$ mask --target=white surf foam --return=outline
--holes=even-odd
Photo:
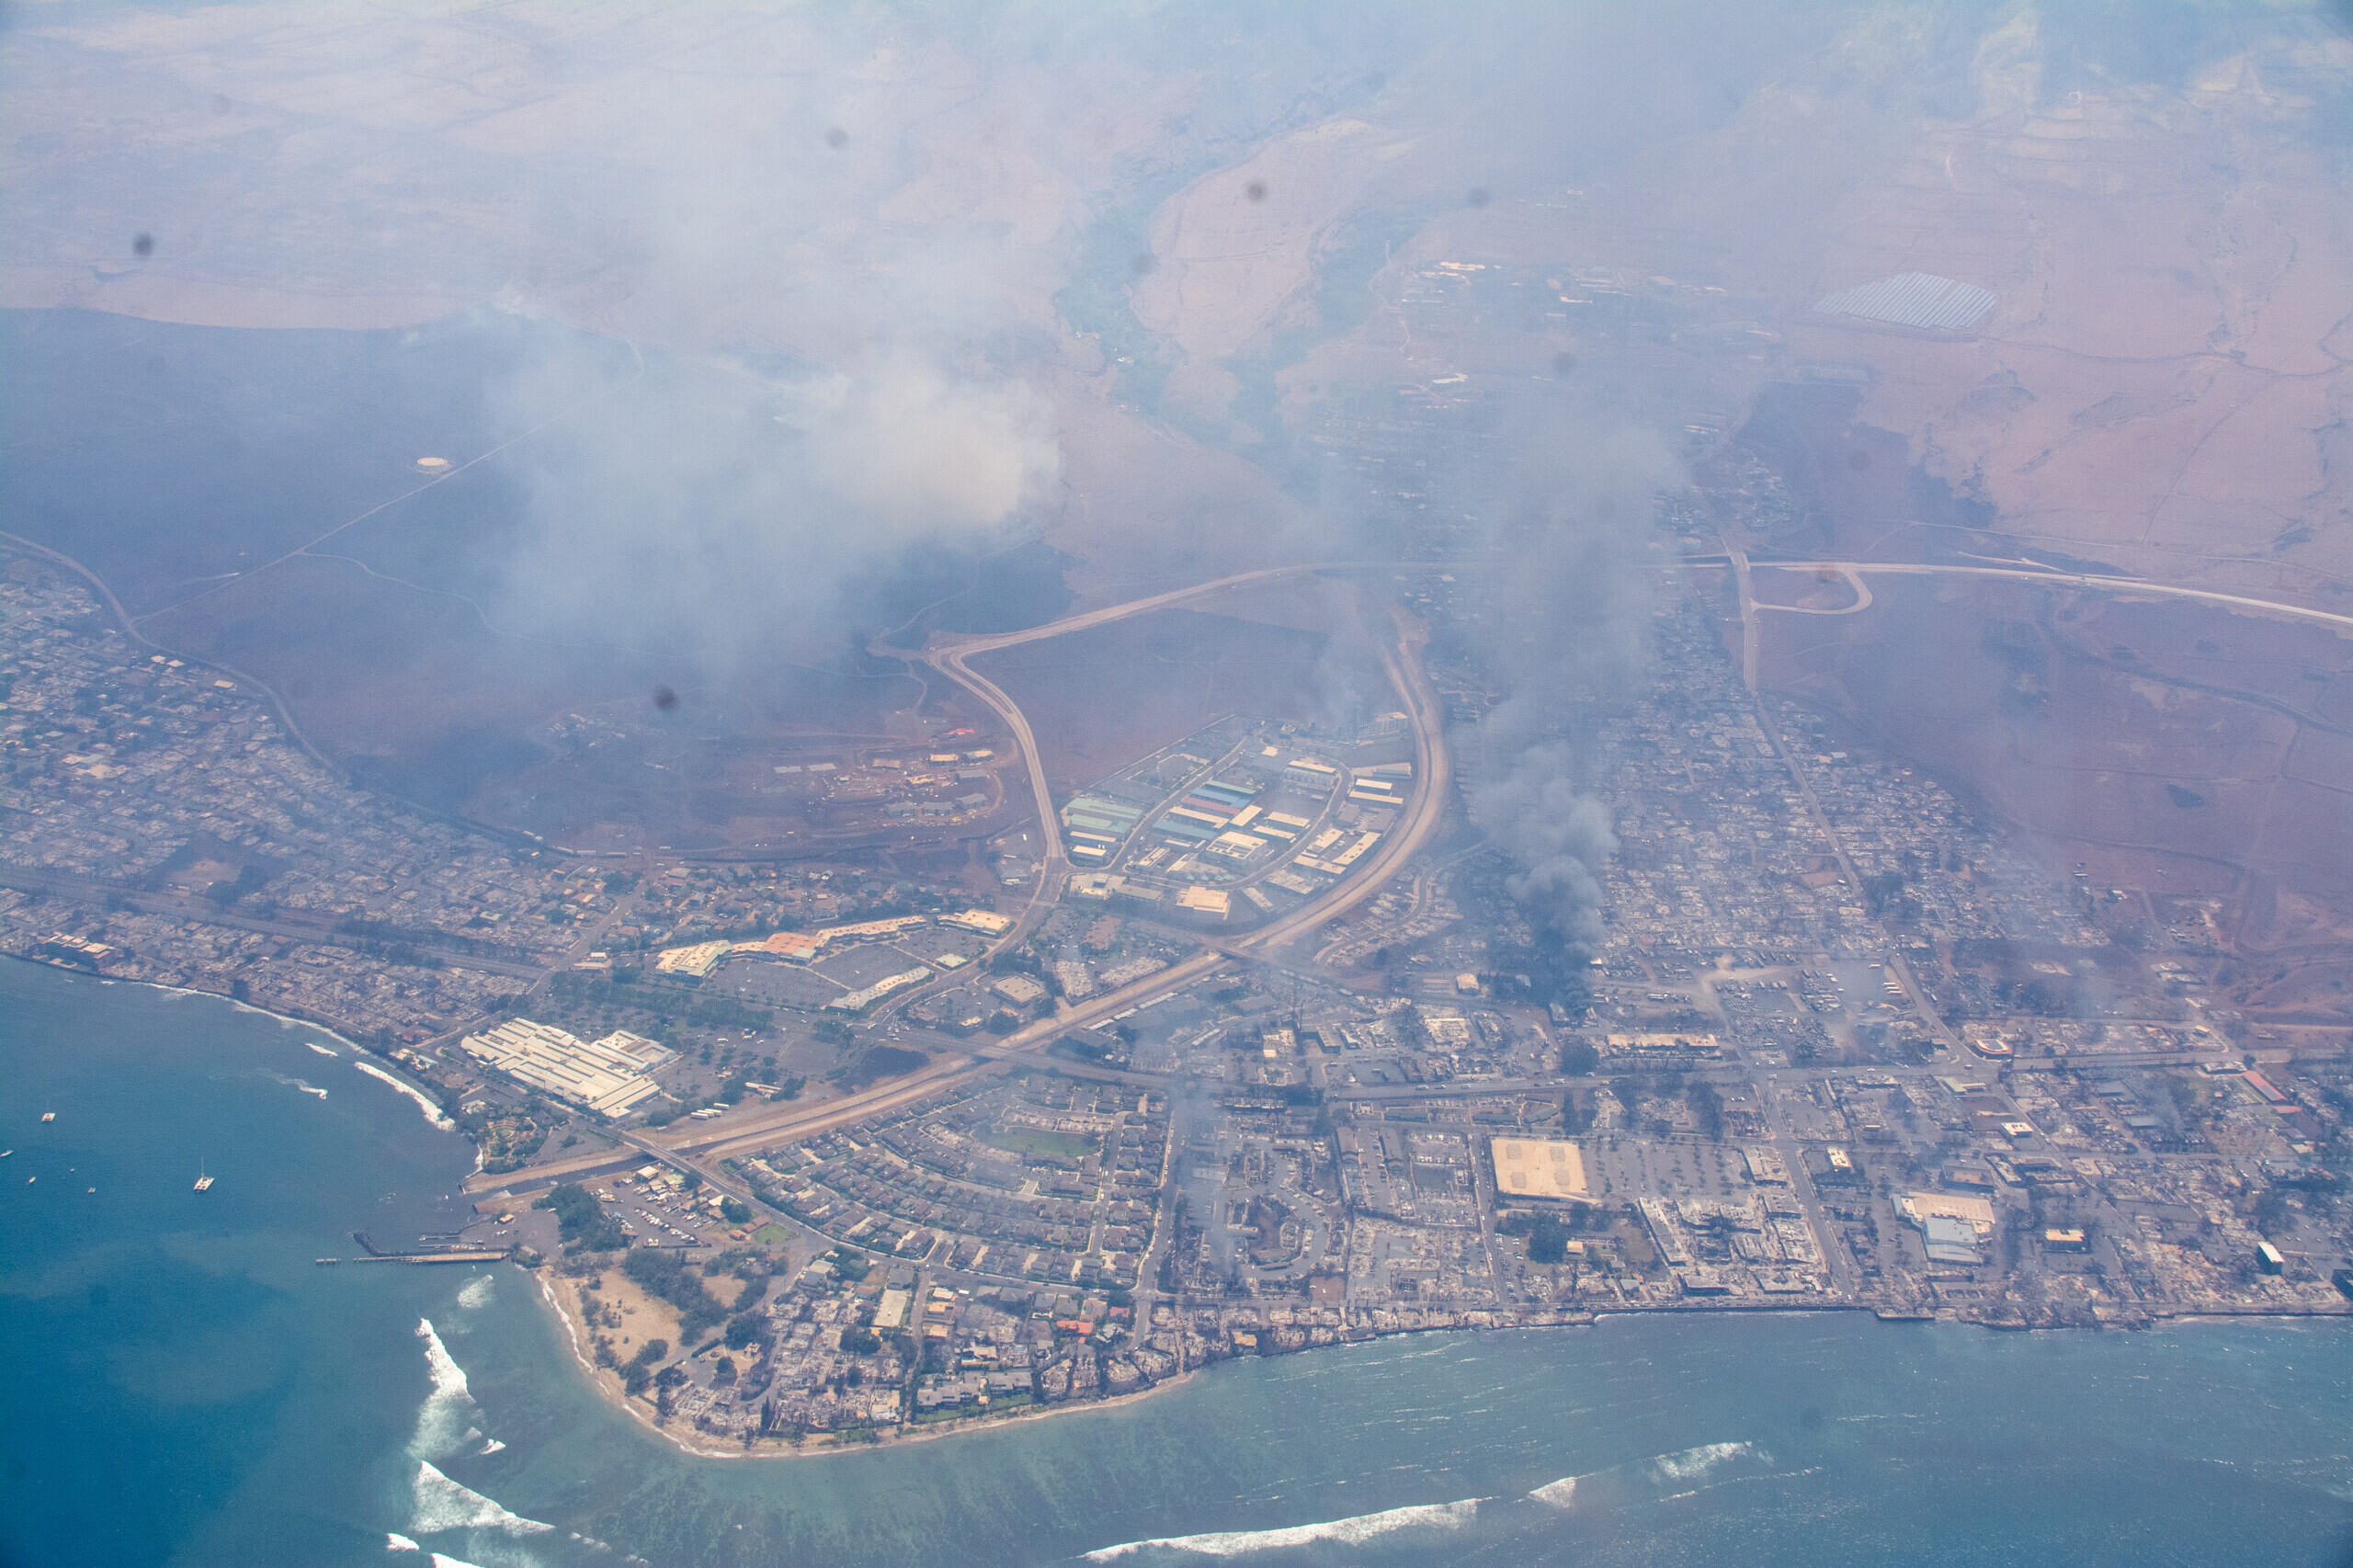
[[[1567,1476],[1529,1492],[1529,1497],[1552,1507],[1565,1509],[1573,1506],[1581,1483],[1632,1472],[1642,1473],[1654,1485],[1665,1486],[1697,1481],[1725,1462],[1754,1453],[1753,1445],[1746,1442],[1727,1442],[1695,1447],[1583,1476]]]
[[[414,1552],[421,1550],[419,1544],[406,1536],[392,1532],[388,1532],[386,1540],[386,1550],[390,1551],[404,1551]]]
[[[1086,1561],[1108,1562],[1139,1551],[1156,1549],[1216,1557],[1234,1556],[1255,1551],[1295,1549],[1325,1540],[1351,1546],[1398,1530],[1421,1528],[1459,1528],[1473,1520],[1479,1499],[1470,1499],[1442,1504],[1413,1506],[1324,1522],[1253,1531],[1216,1532],[1123,1543],[1085,1553]]]
[[[479,1436],[471,1423],[475,1408],[465,1374],[449,1355],[429,1320],[420,1318],[415,1334],[423,1340],[432,1389],[422,1404],[407,1451],[419,1460],[441,1458],[456,1451],[473,1437]]]
[[[494,1501],[447,1477],[429,1461],[420,1460],[413,1487],[414,1512],[411,1530],[423,1534],[465,1529],[496,1529],[519,1537],[551,1532],[552,1527],[512,1513]]]
[[[340,1053],[327,1047],[313,1041],[305,1042],[308,1048],[317,1053],[333,1058],[339,1058]]]
[[[1677,1483],[1699,1478],[1723,1462],[1751,1452],[1751,1445],[1745,1441],[1705,1445],[1656,1458],[1650,1462],[1654,1474],[1661,1481]]]
[[[425,1341],[429,1371],[434,1382],[436,1395],[470,1398],[470,1388],[464,1372],[449,1355],[429,1319],[420,1318],[416,1335]]]
[[[300,1078],[264,1070],[262,1075],[283,1085],[295,1088],[301,1092],[324,1099],[328,1093],[326,1089],[310,1085]]]
[[[534,1270],[540,1290],[549,1309],[564,1328],[574,1354],[585,1370],[594,1376],[594,1369],[583,1348],[578,1332],[570,1314],[565,1312],[549,1281],[548,1276],[552,1270]]]
[[[480,1449],[478,1457],[486,1457],[504,1450],[506,1446],[502,1441],[493,1438],[485,1440],[483,1447]]]
[[[381,1081],[415,1101],[430,1122],[441,1131],[455,1131],[456,1123],[443,1114],[438,1105],[421,1091],[371,1062],[364,1061],[355,1061],[353,1064],[358,1071]]]
[[[494,1290],[494,1278],[486,1274],[469,1282],[458,1294],[457,1302],[460,1308],[471,1311],[485,1306],[493,1298]]]
[[[436,1551],[429,1554],[430,1568],[477,1568],[476,1564]]]
[[[1572,1506],[1580,1477],[1569,1475],[1529,1492],[1529,1497],[1554,1508],[1566,1509]]]

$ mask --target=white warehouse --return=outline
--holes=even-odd
[[[676,1058],[676,1053],[654,1041],[620,1029],[589,1043],[559,1028],[518,1017],[464,1039],[464,1049],[476,1059],[518,1081],[608,1117],[618,1118],[660,1091],[650,1073]]]

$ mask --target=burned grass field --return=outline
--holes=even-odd
[[[1238,712],[1304,724],[1344,721],[1342,691],[1378,688],[1336,666],[1329,640],[1321,633],[1183,609],[1168,609],[990,653],[972,663],[1021,706],[1036,734],[1050,779],[1057,790],[1076,788],[1180,739],[1221,715]]]

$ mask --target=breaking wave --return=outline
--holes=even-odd
[[[1580,1477],[1569,1476],[1555,1481],[1532,1491],[1528,1494],[1531,1499],[1556,1508],[1565,1509],[1572,1506]]]
[[[307,1048],[320,1054],[333,1058],[339,1058],[339,1052],[314,1041],[305,1041]]]
[[[514,1514],[488,1497],[449,1479],[428,1461],[420,1460],[413,1486],[414,1512],[410,1528],[420,1535],[468,1529],[498,1529],[513,1535],[534,1535],[551,1532],[551,1526]]]
[[[416,1426],[407,1449],[412,1457],[424,1460],[446,1457],[481,1435],[472,1424],[477,1407],[472,1399],[466,1375],[449,1355],[429,1320],[420,1318],[415,1334],[424,1341],[431,1389],[419,1411]]]
[[[462,1310],[476,1310],[489,1303],[494,1294],[494,1277],[485,1274],[468,1282],[457,1295],[457,1303]]]
[[[1627,1500],[1634,1496],[1656,1496],[1667,1488],[1694,1483],[1731,1461],[1757,1454],[1749,1442],[1725,1442],[1699,1446],[1586,1474],[1564,1477],[1528,1493],[1529,1498],[1558,1510],[1575,1506],[1581,1486],[1588,1493],[1600,1490],[1607,1499]]]
[[[1293,1549],[1328,1540],[1350,1546],[1398,1530],[1415,1528],[1457,1528],[1472,1522],[1480,1499],[1468,1499],[1442,1504],[1413,1506],[1318,1523],[1258,1530],[1218,1532],[1133,1541],[1099,1549],[1084,1554],[1088,1562],[1107,1562],[1146,1550],[1182,1551],[1214,1557],[1234,1556],[1255,1551]]]
[[[1663,1482],[1678,1483],[1698,1479],[1726,1461],[1747,1455],[1752,1451],[1752,1446],[1745,1441],[1705,1445],[1656,1458],[1651,1463],[1654,1473]]]
[[[421,1091],[371,1062],[364,1061],[355,1061],[353,1064],[358,1071],[381,1081],[415,1102],[430,1122],[442,1131],[455,1131],[456,1123],[442,1113],[438,1106]]]
[[[417,1551],[422,1550],[417,1542],[404,1535],[394,1532],[388,1532],[386,1540],[386,1551]]]

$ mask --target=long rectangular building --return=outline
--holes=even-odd
[[[734,944],[723,938],[665,949],[658,955],[655,966],[658,971],[685,974],[696,978],[706,977],[731,950]]]
[[[584,1041],[561,1028],[517,1017],[464,1039],[462,1047],[477,1060],[516,1080],[607,1117],[619,1117],[660,1092],[650,1073],[676,1058],[676,1053],[654,1041],[620,1029],[593,1041]]]

